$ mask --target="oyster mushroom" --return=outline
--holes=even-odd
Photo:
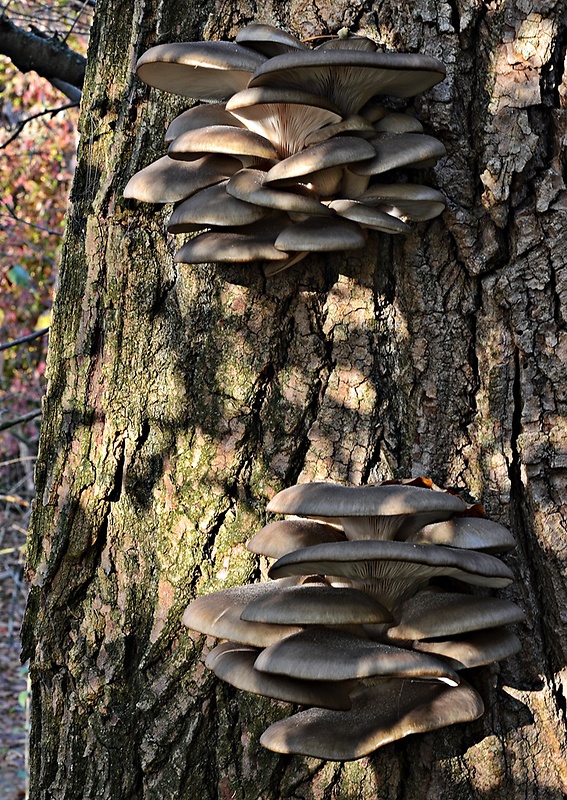
[[[273,496],[267,508],[271,512],[321,518],[333,518],[339,520],[348,539],[382,539],[405,538],[428,523],[449,518],[455,513],[465,511],[467,506],[460,497],[446,492],[404,484],[393,484],[356,487],[327,483],[314,482],[290,487]]]
[[[484,708],[481,698],[475,690],[464,682],[454,688],[438,683],[391,678],[378,681],[374,686],[361,688],[356,694],[351,694],[352,710],[344,712],[336,712],[313,708],[274,723],[262,735],[260,742],[265,748],[281,753],[296,753],[329,760],[345,761],[358,759],[369,754],[381,746],[414,733],[423,733],[461,722],[470,722],[482,715]]]
[[[215,647],[208,655],[204,664],[221,679],[242,690],[292,703],[338,710],[348,710],[352,705],[347,691],[352,687],[351,681],[347,683],[318,681],[303,681],[293,677],[268,674],[254,669],[254,663],[260,652],[258,648],[232,642],[228,642]]]

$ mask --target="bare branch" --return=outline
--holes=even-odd
[[[82,88],[84,78],[86,59],[71,49],[56,36],[46,37],[36,29],[32,32],[23,29],[13,24],[4,13],[0,18],[0,53],[9,57],[17,68],[24,73],[34,70],[40,75],[50,80],[55,79],[62,81],[78,88]]]
[[[41,415],[42,412],[40,408],[14,419],[6,421],[7,422],[0,423],[0,431],[3,431],[15,426],[32,420]]]
[[[25,343],[32,341],[45,335],[49,330],[49,326],[40,330],[16,339],[0,345],[0,352],[5,350],[19,345]],[[0,467],[2,464],[0,462]]]
[[[19,136],[26,124],[35,119],[43,116],[50,115],[51,118],[62,111],[76,107],[80,104],[77,102],[73,102],[53,109],[47,109],[20,120],[16,127],[15,132],[4,142],[0,146],[0,150],[6,147]],[[52,84],[57,88],[61,88],[57,84],[63,83],[53,78]]]

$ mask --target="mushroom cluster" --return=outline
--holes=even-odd
[[[302,259],[308,253],[362,248],[369,229],[398,234],[410,230],[408,222],[427,220],[439,215],[446,204],[441,192],[408,179],[405,170],[433,166],[446,151],[440,141],[426,134],[416,117],[394,108],[391,98],[410,98],[442,81],[446,73],[442,63],[427,55],[378,51],[376,43],[365,37],[332,38],[312,49],[293,36],[269,25],[252,24],[239,31],[235,42],[212,41],[166,44],[151,48],[138,61],[137,74],[147,85],[204,102],[191,108],[172,121],[165,135],[169,153],[131,177],[123,196],[150,203],[177,203],[167,225],[173,234],[203,231],[182,246],[175,259],[183,263],[264,261],[266,274],[275,274]]]
[[[475,587],[502,588],[514,580],[509,568],[495,555],[515,547],[508,529],[487,519],[481,506],[468,506],[460,496],[440,489],[422,478],[407,482],[358,487],[321,483],[295,485],[275,495],[267,509],[287,517],[267,525],[246,544],[249,550],[275,560],[269,571],[270,581],[216,592],[196,599],[187,607],[182,620],[189,628],[227,641],[211,650],[205,663],[218,677],[240,689],[310,707],[270,725],[259,742],[272,751],[307,755],[329,760],[355,760],[401,737],[476,719],[484,712],[481,696],[460,676],[461,671],[504,659],[519,650],[519,639],[504,626],[523,621],[523,613],[513,602],[480,593]]]

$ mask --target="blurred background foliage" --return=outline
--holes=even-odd
[[[5,56],[0,56],[0,270],[0,345],[48,326],[57,277],[57,261],[64,228],[64,218],[75,161],[78,108],[47,80],[32,72],[23,75]],[[29,414],[40,405],[45,364],[46,336],[26,344],[0,351],[0,431],[3,422]],[[15,25],[43,36],[54,36],[85,56],[94,3],[63,0],[20,0],[7,3],[2,11]],[[38,420],[8,429],[0,441],[1,455],[13,458],[19,453],[19,440],[22,436],[29,442],[37,442]],[[4,477],[0,469],[0,487]]]
[[[6,348],[13,341],[48,328],[52,304],[57,284],[57,267],[64,227],[64,219],[74,167],[77,138],[78,105],[36,72],[21,73],[7,57],[0,55],[0,730],[0,800],[15,800],[26,796],[27,690],[26,668],[19,665],[19,629],[27,594],[24,577],[25,541],[34,492],[33,475],[39,432],[39,418],[44,382],[47,334]],[[56,37],[77,52],[85,56],[95,0],[74,3],[67,0],[22,0],[4,4],[0,13],[18,27],[41,36]]]

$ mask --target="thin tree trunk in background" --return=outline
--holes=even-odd
[[[564,184],[567,84],[562,84],[567,38],[565,4],[543,0],[533,12],[520,0],[436,2],[421,0],[286,2],[195,4],[99,0],[91,43],[81,122],[82,137],[52,333],[29,567],[32,590],[23,634],[33,682],[31,800],[157,800],[300,800],[472,800],[561,799],[567,791],[566,681],[567,332],[567,191]],[[519,547],[506,558],[518,579],[505,593],[526,611],[520,655],[471,676],[488,707],[483,719],[384,747],[370,758],[346,764],[272,754],[257,744],[263,728],[290,709],[219,683],[202,666],[202,638],[183,629],[179,617],[194,595],[259,578],[264,567],[243,545],[265,521],[265,505],[274,492],[297,481],[320,480],[359,483],[422,474],[483,501],[491,517],[513,528]],[[175,266],[161,210],[121,199],[124,185],[134,172],[163,153],[163,131],[183,102],[143,86],[132,73],[138,55],[157,42],[230,37],[252,19],[279,25],[304,38],[349,27],[400,51],[423,51],[447,64],[448,79],[414,103],[427,130],[443,140],[449,153],[429,176],[449,198],[446,214],[403,239],[372,234],[367,249],[345,256],[315,256],[267,281],[257,267]]]

